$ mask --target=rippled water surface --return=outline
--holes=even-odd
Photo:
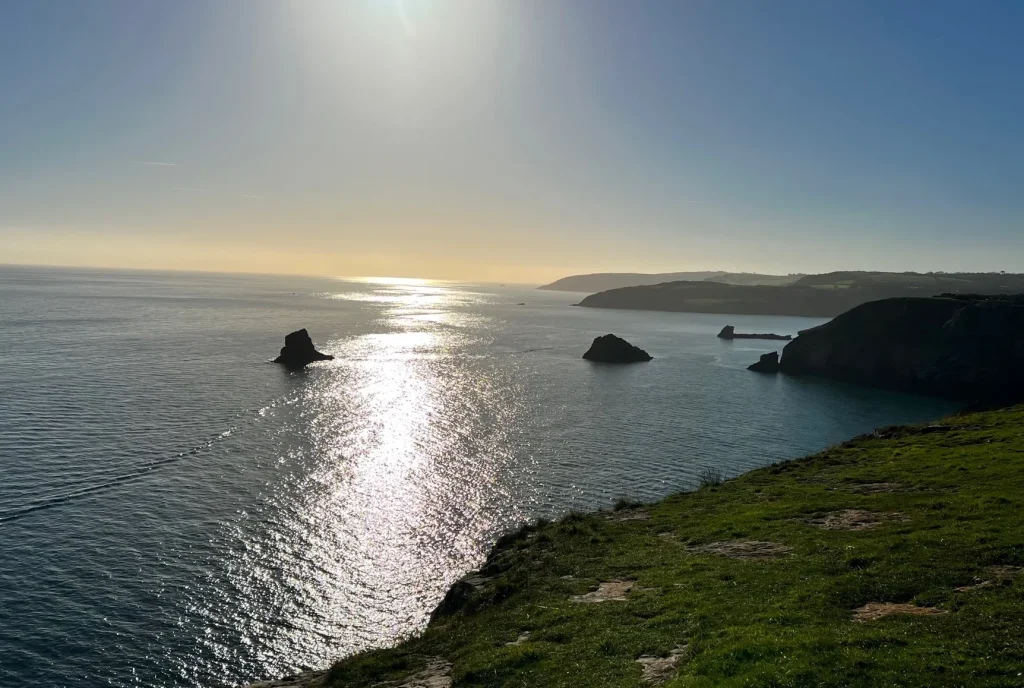
[[[725,323],[744,331],[794,333],[821,320],[597,310],[569,307],[581,296],[509,287],[388,280],[343,281],[296,278],[0,268],[0,686],[208,686],[250,680],[323,665],[347,653],[391,643],[421,627],[451,581],[480,562],[497,534],[523,519],[608,506],[618,497],[653,499],[692,486],[703,467],[719,467],[728,475],[807,453],[877,426],[933,418],[950,409],[944,403],[821,382],[752,374],[743,369],[776,342],[722,342],[714,336]],[[619,333],[656,356],[652,363],[618,367],[587,363],[579,358],[594,335]],[[304,326],[333,360],[294,374],[269,363],[287,332]]]

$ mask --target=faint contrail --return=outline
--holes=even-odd
[[[167,166],[165,167],[177,166],[176,163],[163,162],[155,161],[135,161],[136,164],[152,166]]]

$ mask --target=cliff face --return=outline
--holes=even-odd
[[[781,371],[792,374],[806,374],[883,388],[959,399],[1012,400],[1024,398],[1024,297],[977,297],[895,298],[864,304],[838,316],[828,323],[803,332],[783,349]]]

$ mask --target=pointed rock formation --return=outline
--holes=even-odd
[[[305,328],[286,335],[285,345],[280,351],[280,355],[273,361],[294,369],[300,369],[312,362],[323,360],[333,360],[334,357],[317,351]]]
[[[645,351],[612,334],[608,334],[594,339],[591,347],[582,357],[587,360],[608,363],[626,363],[651,361],[652,357]]]

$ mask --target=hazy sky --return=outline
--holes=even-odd
[[[0,262],[539,281],[583,271],[661,271],[710,268],[776,272],[842,269],[1024,270],[1024,2],[708,0],[263,0],[5,0],[0,15]]]

